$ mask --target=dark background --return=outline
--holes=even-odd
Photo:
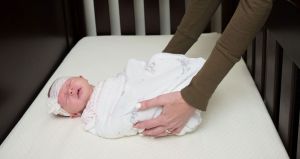
[[[2,1],[0,7],[0,70],[1,74],[0,83],[0,143],[1,143],[29,106],[37,95],[45,83],[73,45],[85,34],[84,29],[84,21],[82,13],[82,2],[79,0],[47,0],[43,1],[37,0],[14,0],[12,1]]]

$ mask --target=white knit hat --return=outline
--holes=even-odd
[[[48,105],[50,109],[49,113],[51,113],[57,115],[67,116],[71,116],[68,112],[63,109],[62,108],[58,102],[58,98],[59,92],[62,87],[64,84],[70,77],[61,77],[55,80],[50,88],[48,96],[47,106]]]

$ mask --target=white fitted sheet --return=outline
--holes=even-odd
[[[132,57],[145,60],[153,54],[161,51],[172,36],[113,36],[91,37],[84,38],[77,43],[45,86],[22,118],[0,146],[0,159],[7,159],[51,159],[73,158],[71,159],[94,158],[120,159],[124,158],[137,159],[163,159],[167,158],[176,159],[279,159],[288,158],[287,154],[251,77],[243,60],[237,63],[220,84],[210,100],[207,111],[203,114],[203,121],[199,129],[194,133],[179,137],[170,137],[155,139],[148,137],[136,136],[117,139],[104,139],[85,132],[80,119],[59,118],[48,114],[46,103],[46,95],[49,87],[56,77],[67,75],[83,75],[93,83],[113,75],[123,69],[128,59]],[[201,57],[207,58],[220,34],[215,33],[203,34],[192,48],[188,51],[188,57]]]

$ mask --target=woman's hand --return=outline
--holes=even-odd
[[[156,118],[136,123],[134,127],[140,129],[144,129],[143,135],[156,137],[160,137],[179,133],[193,114],[195,112],[195,108],[186,103],[182,97],[180,92],[178,91],[176,92],[175,92],[164,94],[152,99],[146,100],[141,102],[141,106],[139,109],[139,111],[148,109],[154,107],[160,106],[162,107],[162,111],[160,115]]]

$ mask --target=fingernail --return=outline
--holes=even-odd
[[[145,129],[138,129],[138,133],[142,133],[144,130]]]
[[[141,103],[137,103],[135,108],[138,109],[142,108],[141,107]]]

